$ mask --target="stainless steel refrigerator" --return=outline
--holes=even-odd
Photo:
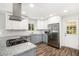
[[[60,48],[60,44],[59,33],[60,33],[59,30],[59,23],[55,23],[53,24],[49,24],[48,27],[49,30],[48,35],[48,45],[53,47]]]

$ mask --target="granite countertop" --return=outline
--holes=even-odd
[[[36,48],[36,45],[33,44],[29,42],[27,42],[25,43],[19,44],[14,46],[8,47],[4,47],[0,48],[0,56],[11,56],[16,55],[22,53],[26,51],[28,51],[34,48]]]
[[[31,36],[31,34],[27,34],[29,35],[1,35],[3,36],[0,35],[1,38],[10,37],[14,37],[19,36],[17,37],[26,36]]]

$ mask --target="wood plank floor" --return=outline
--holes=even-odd
[[[38,45],[37,43],[37,48],[36,55],[39,56],[79,56],[79,50],[75,50],[70,48],[64,47],[60,49],[55,48],[47,45],[48,44],[43,43],[39,43]]]

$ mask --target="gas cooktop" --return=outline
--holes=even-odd
[[[14,39],[10,39],[6,41],[6,46],[8,47],[16,45],[23,43],[29,42],[28,41],[22,38],[16,38]]]

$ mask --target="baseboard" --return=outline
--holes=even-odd
[[[64,47],[71,48],[72,49],[79,50],[79,48],[75,48],[67,46],[61,46],[61,48]]]
[[[43,41],[39,42],[34,44],[37,44],[35,45],[43,43]]]

